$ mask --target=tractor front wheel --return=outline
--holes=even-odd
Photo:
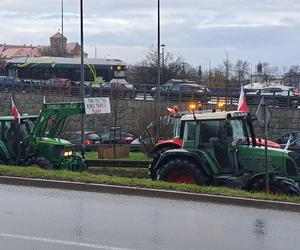
[[[270,178],[269,189],[270,194],[283,195],[291,195],[295,196],[300,195],[300,190],[298,186],[293,180],[287,178],[279,177],[281,178],[274,177]],[[263,179],[259,179],[254,183],[253,183],[250,189],[252,191],[264,192],[266,189],[265,184],[265,180]]]
[[[157,179],[164,181],[172,182],[177,183],[183,183],[192,184],[205,185],[209,184],[209,178],[204,174],[202,170],[195,165],[195,163],[185,159],[173,159],[175,160],[171,160],[161,167],[157,172]]]
[[[37,165],[42,169],[53,169],[53,166],[47,158],[41,157],[33,157],[29,158],[26,162],[26,165]]]

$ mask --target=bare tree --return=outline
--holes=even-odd
[[[246,77],[248,77],[250,75],[249,64],[247,61],[244,61],[240,59],[236,62],[234,69],[235,67],[235,76],[239,84],[244,83]]]
[[[50,47],[45,47],[41,49],[41,55],[44,56],[61,57],[72,57],[72,54],[68,52],[66,48],[62,48],[61,46],[48,46]]]
[[[158,113],[155,109],[154,103],[145,103],[142,108],[142,112],[143,116],[140,117],[132,127],[132,129],[138,136],[139,134],[139,139],[143,146],[145,153],[149,153],[157,141],[161,138],[171,138],[172,132],[171,126],[172,128],[171,120],[169,115],[166,111],[166,106],[160,106]],[[156,137],[157,126],[160,126],[160,138]],[[157,124],[157,114],[160,118],[160,122],[161,123]]]
[[[172,78],[183,79],[198,80],[199,78],[198,73],[198,69],[192,66],[185,61],[183,57],[179,56],[175,56],[165,49],[162,63],[163,67],[161,68],[162,72],[162,77],[161,82],[163,83]],[[139,63],[135,65],[128,67],[128,80],[134,83],[155,84],[157,81],[157,66],[158,62],[157,55],[157,50],[152,46],[147,52],[145,58]]]

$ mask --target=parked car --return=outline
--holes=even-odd
[[[132,152],[144,152],[144,149],[142,144],[140,140],[140,139],[137,138],[131,142],[129,147],[129,151]]]
[[[298,91],[293,87],[281,85],[277,86],[272,86],[266,87],[262,89],[258,90],[254,92],[248,92],[247,95],[251,95],[270,96],[298,96],[300,95],[299,91]]]
[[[107,144],[114,144],[112,143],[121,144],[129,144],[135,139],[133,135],[131,133],[123,131],[108,131],[100,134],[101,140],[102,138],[102,143]]]
[[[161,85],[161,90],[168,90],[177,85],[184,84],[198,84],[194,81],[182,79],[171,79]],[[151,88],[152,91],[156,91],[157,89],[157,87],[156,86]]]
[[[0,76],[0,91],[6,91],[17,90],[23,87],[24,87],[24,81],[18,78],[7,76]]]
[[[133,100],[136,96],[136,91],[135,87],[131,84],[130,84],[124,79],[112,79],[111,81],[102,85],[102,89],[101,90],[99,89],[98,91],[102,91],[102,96],[122,97],[125,98],[133,98]]]
[[[92,131],[90,132],[85,132],[84,141],[85,145],[87,145],[100,144],[102,141],[100,136],[96,133]],[[81,132],[79,131],[77,132],[67,132],[63,134],[63,138],[71,142],[72,144],[79,145],[81,144]]]
[[[178,100],[179,98],[183,100],[196,99],[199,101],[206,101],[209,99],[204,100],[204,97],[208,98],[205,93],[210,91],[202,85],[194,84],[180,84],[170,88],[167,90],[162,90],[160,93],[162,97],[166,97],[170,100]]]

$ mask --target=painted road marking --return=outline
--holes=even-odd
[[[0,237],[9,238],[19,239],[32,241],[36,241],[49,243],[66,245],[82,247],[97,249],[110,250],[133,250],[135,249],[125,248],[116,247],[101,245],[87,243],[84,243],[72,241],[68,241],[53,239],[47,238],[35,237],[23,235],[19,235],[3,233],[0,233]]]

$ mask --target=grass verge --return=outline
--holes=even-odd
[[[129,152],[129,157],[121,158],[123,160],[147,160],[151,159],[145,154],[140,152]],[[92,151],[90,151],[85,153],[85,158],[88,160],[98,160],[98,152]]]
[[[269,195],[262,193],[254,193],[236,189],[232,189],[221,187],[205,186],[201,186],[186,184],[177,184],[158,181],[154,181],[147,179],[143,179],[111,176],[105,175],[98,175],[87,172],[74,172],[63,170],[45,170],[35,167],[26,167],[4,166],[0,166],[0,175],[35,178],[50,179],[71,181],[91,183],[107,184],[138,187],[158,189],[172,190],[208,194],[229,196],[232,197],[238,197],[258,199],[300,203],[300,197]]]

